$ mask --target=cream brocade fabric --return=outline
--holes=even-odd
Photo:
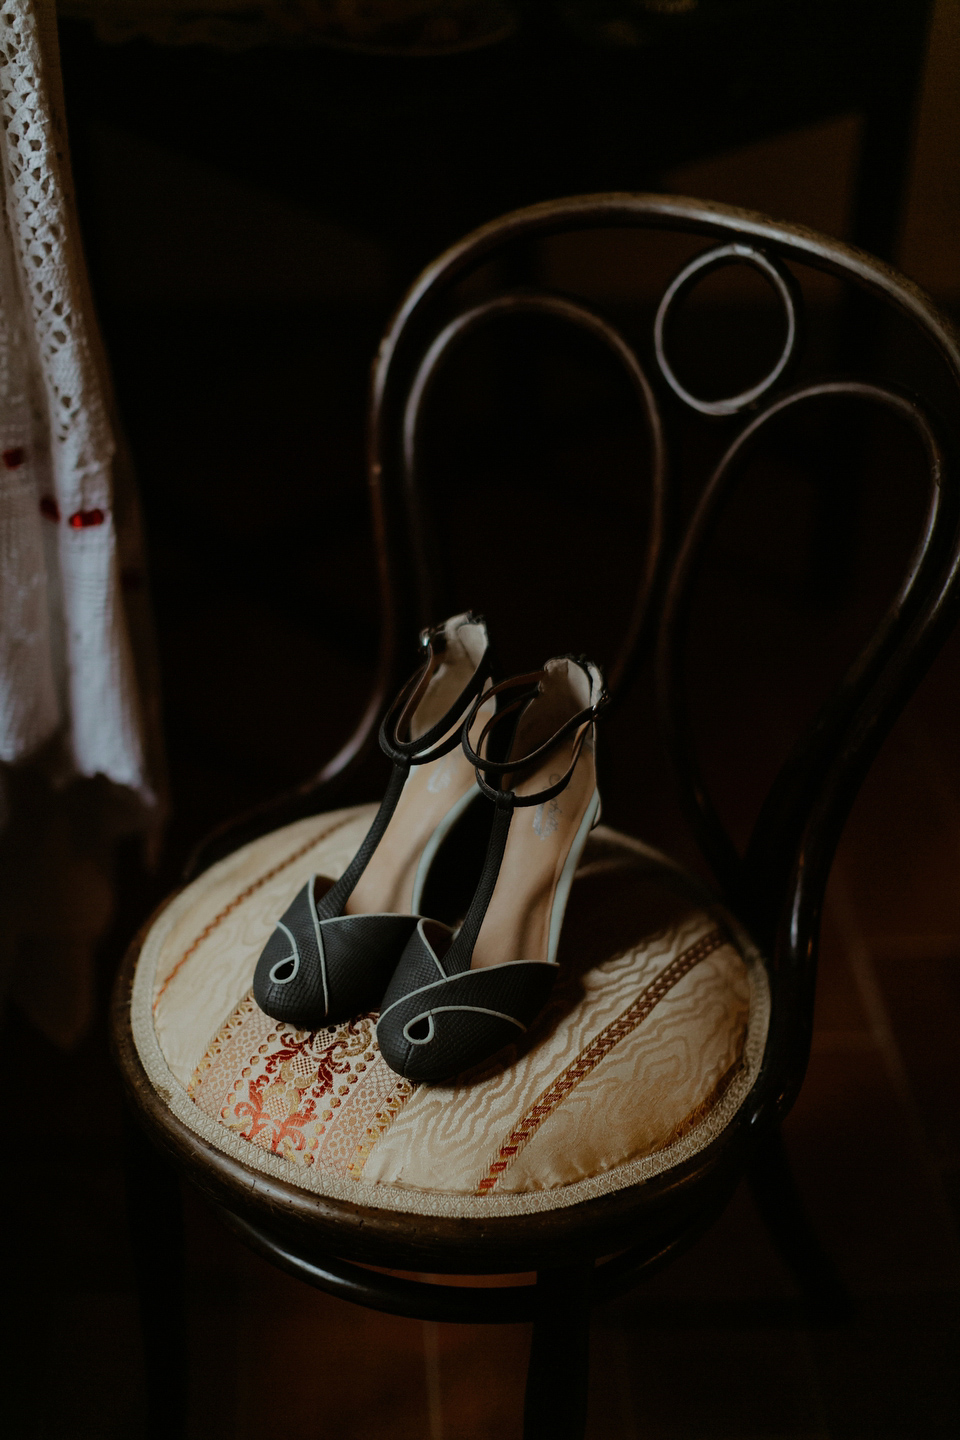
[[[317,1033],[299,1032],[264,1016],[250,995],[253,968],[277,917],[310,874],[341,875],[370,823],[370,806],[301,821],[251,844],[206,872],[163,910],[144,942],[134,985],[132,1022],[137,1047],[151,1081],[174,1113],[192,1129],[245,1163],[313,1191],[389,1208],[448,1214],[511,1213],[555,1207],[642,1180],[697,1152],[728,1123],[753,1083],[763,1051],[769,1007],[765,970],[757,954],[691,881],[656,852],[602,826],[592,835],[573,888],[561,942],[561,974],[550,1005],[521,1044],[481,1070],[442,1086],[416,1086],[390,1072],[375,1046],[375,1014]]]

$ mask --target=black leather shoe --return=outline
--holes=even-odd
[[[376,1007],[415,924],[424,888],[445,841],[463,827],[470,809],[484,809],[472,765],[461,752],[461,724],[468,709],[492,715],[495,702],[487,702],[483,691],[491,670],[485,622],[471,614],[459,614],[420,638],[426,652],[424,664],[401,691],[381,725],[380,744],[395,765],[388,786],[370,829],[344,874],[337,881],[312,876],[280,918],[257,963],[253,986],[255,1001],[268,1016],[313,1030]]]
[[[486,1060],[522,1036],[545,1003],[557,972],[556,952],[572,879],[591,828],[598,822],[600,804],[594,760],[594,721],[607,701],[598,667],[571,656],[550,660],[542,671],[491,688],[488,698],[519,690],[519,696],[488,719],[474,748],[469,735],[479,709],[475,704],[464,726],[464,752],[476,769],[477,782],[494,814],[488,848],[473,900],[458,931],[432,920],[420,920],[413,929],[384,996],[377,1031],[380,1050],[394,1071],[414,1081],[443,1081]],[[509,718],[517,727],[506,761],[493,761],[484,745],[492,726]]]

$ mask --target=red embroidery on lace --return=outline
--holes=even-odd
[[[77,511],[69,517],[68,523],[72,529],[79,529],[102,525],[106,518],[103,509],[95,508],[87,511]]]

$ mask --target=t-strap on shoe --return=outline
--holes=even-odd
[[[381,725],[380,744],[395,765],[387,789],[370,829],[344,874],[335,883],[315,875],[298,893],[278,923],[257,963],[253,988],[255,1001],[266,1014],[304,1029],[315,1029],[377,1007],[389,978],[417,920],[423,888],[443,840],[473,803],[482,804],[472,764],[461,751],[461,728],[468,709],[492,716],[495,703],[483,697],[491,666],[485,622],[471,614],[460,614],[420,636],[426,653],[423,665],[402,690]]]
[[[556,951],[573,876],[590,831],[600,815],[594,752],[594,721],[607,700],[598,668],[587,661],[564,657],[550,660],[542,671],[496,685],[486,693],[502,706],[487,720],[475,745],[471,738],[471,725],[481,718],[475,704],[464,727],[464,753],[476,767],[477,783],[494,811],[488,849],[472,902],[457,932],[431,919],[417,922],[385,994],[377,1031],[380,1049],[393,1070],[414,1081],[443,1081],[485,1060],[524,1033],[547,1000],[557,972]],[[492,761],[484,744],[492,727],[509,719],[517,725],[510,750],[503,761]],[[511,703],[504,703],[505,692],[519,692]]]

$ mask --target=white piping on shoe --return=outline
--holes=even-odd
[[[330,1006],[324,944],[322,938],[319,919],[316,908],[314,889],[315,881],[317,877],[313,875],[308,882],[308,899],[310,911],[313,922],[318,950],[324,994],[324,1019],[329,1013]]]
[[[590,833],[596,822],[600,806],[600,792],[596,789],[578,830],[563,867],[554,897],[548,940],[548,963],[556,963],[556,956],[565,912],[575,872]]]
[[[525,1033],[528,1028],[513,1017],[501,1012],[484,1007],[465,1005],[436,1006],[430,1010],[410,1019],[403,1028],[403,1037],[411,1044],[425,1044],[434,1038],[433,1015],[444,1012],[465,1012],[480,1013],[503,1019],[507,1021]],[[409,1035],[409,1027],[422,1021],[425,1017],[429,1020],[428,1033],[420,1039]]]
[[[272,984],[284,985],[291,982],[296,976],[299,970],[300,962],[300,953],[295,937],[289,929],[282,921],[277,921],[277,927],[286,933],[292,946],[292,953],[275,962],[269,972],[269,978]],[[279,969],[293,962],[293,968],[290,974],[281,978],[276,973]]]

